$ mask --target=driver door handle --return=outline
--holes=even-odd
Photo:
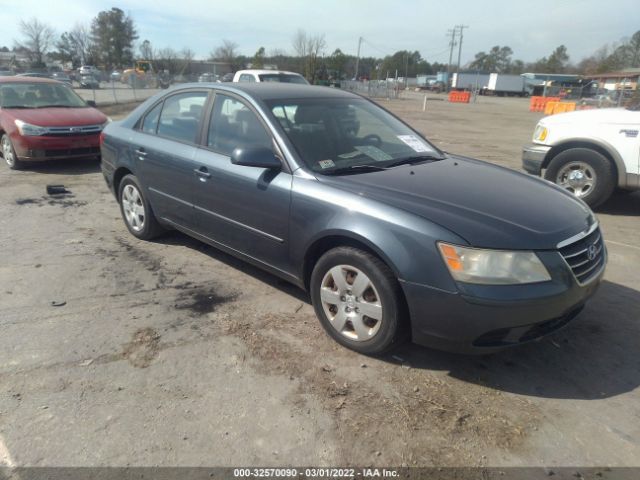
[[[139,157],[140,160],[144,160],[144,159],[147,155],[147,153],[143,147],[139,147],[139,148],[135,150],[135,154]]]
[[[206,167],[201,167],[197,169],[194,169],[195,174],[199,177],[201,181],[205,181],[212,177],[211,176],[211,175]]]

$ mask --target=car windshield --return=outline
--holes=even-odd
[[[5,108],[41,108],[50,107],[73,108],[87,107],[85,101],[66,85],[55,83],[24,83],[6,83],[0,84],[0,107]]]
[[[260,74],[259,77],[262,82],[272,82],[289,83],[302,84],[307,85],[308,83],[303,77],[299,75],[285,74],[277,74]]]
[[[275,100],[266,102],[270,109],[305,163],[314,172],[325,174],[361,173],[369,169],[384,169],[404,163],[410,163],[443,158],[442,154],[413,130],[384,110],[369,101],[362,99],[337,99],[315,98],[296,100]]]

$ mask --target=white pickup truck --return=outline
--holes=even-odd
[[[570,191],[593,208],[607,200],[616,187],[627,190],[640,190],[640,111],[628,109],[607,109],[578,111],[545,117],[536,126],[532,140],[533,144],[524,147],[522,160],[524,169],[528,172],[545,178]]]

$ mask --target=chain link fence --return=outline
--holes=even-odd
[[[98,82],[86,87],[81,87],[76,81],[72,85],[75,91],[85,100],[93,101],[99,106],[124,103],[133,103],[143,101],[164,90],[157,88],[140,88],[119,82],[113,81],[108,82]]]
[[[373,98],[377,98],[398,99],[401,88],[404,88],[404,84],[389,80],[390,81],[380,80],[371,80],[369,81],[341,81],[340,87],[345,90]]]

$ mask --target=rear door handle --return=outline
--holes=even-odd
[[[135,150],[135,154],[142,160],[147,156],[147,153],[143,147],[141,147]]]
[[[197,169],[194,169],[195,174],[199,177],[201,181],[205,181],[210,178],[211,178],[211,174],[208,171],[206,167],[201,167]]]

